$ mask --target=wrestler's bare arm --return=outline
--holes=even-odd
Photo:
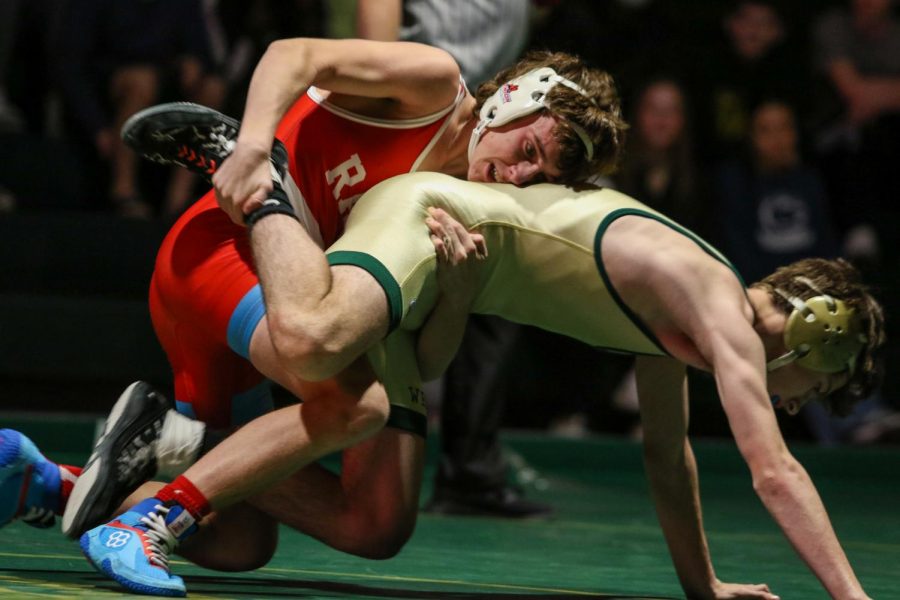
[[[684,364],[669,357],[642,357],[636,359],[637,384],[644,437],[644,462],[659,520],[682,587],[689,598],[757,598],[765,600],[776,599],[765,584],[734,584],[721,582],[715,576],[702,523],[697,467],[687,436],[688,418],[686,371]]]
[[[753,329],[746,295],[737,280],[723,279],[706,287],[705,300],[697,299],[698,308],[691,321],[683,324],[688,335],[706,361],[712,366],[720,398],[739,449],[751,471],[754,489],[796,550],[834,598],[867,598],[839,543],[822,502],[808,474],[788,450],[782,436],[767,392],[764,348],[757,332]]]
[[[296,38],[275,41],[271,44],[255,69],[249,89],[239,137],[231,155],[221,166],[212,179],[223,208],[236,223],[242,223],[242,216],[262,201],[272,188],[268,158],[277,125],[290,107],[311,85],[339,94],[330,100],[361,113],[379,117],[396,119],[420,117],[436,112],[451,105],[459,90],[459,68],[450,55],[439,49],[414,43]],[[308,143],[322,143],[311,139]]]
[[[416,352],[422,378],[426,381],[438,378],[446,370],[461,344],[472,303],[476,295],[478,282],[478,262],[488,255],[483,235],[467,231],[461,224],[441,209],[429,208],[429,216],[426,220],[437,257],[437,279],[440,292],[437,302],[428,319],[419,332]]]
[[[253,141],[270,144],[279,120],[295,100],[311,85],[339,94],[386,100],[401,106],[394,118],[423,116],[450,105],[457,94],[459,85],[459,68],[449,54],[434,47],[408,42],[382,42],[366,40],[341,40],[297,38],[276,41],[271,44],[256,68],[250,86],[239,141]]]
[[[834,598],[866,598],[837,539],[817,491],[803,468],[789,452],[781,435],[767,391],[764,349],[759,335],[753,328],[753,311],[742,285],[726,266],[711,257],[692,241],[648,220],[641,221],[624,217],[610,227],[603,241],[604,265],[626,303],[642,316],[673,356],[683,362],[713,371],[721,400],[740,451],[751,470],[755,490],[797,551]],[[640,247],[643,252],[635,255],[631,248]]]

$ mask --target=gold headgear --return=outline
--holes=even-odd
[[[868,341],[863,331],[861,319],[856,310],[844,302],[824,293],[806,277],[798,277],[794,279],[813,289],[818,295],[806,300],[791,295],[775,287],[775,292],[787,300],[794,307],[788,318],[784,333],[784,343],[789,352],[767,363],[767,370],[771,371],[795,361],[804,368],[823,373],[853,372],[858,355]]]

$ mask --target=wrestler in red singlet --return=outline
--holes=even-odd
[[[179,410],[218,429],[241,424],[271,409],[271,385],[249,362],[249,342],[265,311],[246,229],[234,224],[218,206],[212,190],[186,211],[167,235],[159,251],[150,290],[150,308],[155,330],[174,370],[175,397]],[[288,146],[289,172],[285,186],[298,217],[323,250],[340,236],[345,218],[357,199],[372,186],[394,175],[415,171],[446,128],[451,112],[467,94],[462,84],[456,101],[441,112],[424,118],[398,121],[379,120],[361,116],[332,105],[313,87],[293,105],[280,123],[275,135]]]

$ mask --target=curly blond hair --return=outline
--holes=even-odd
[[[484,102],[504,84],[515,78],[542,67],[551,67],[561,76],[582,87],[588,93],[587,97],[564,85],[556,85],[547,94],[545,103],[551,113],[562,119],[554,135],[561,146],[560,167],[562,183],[571,184],[581,182],[593,176],[610,174],[616,170],[620,159],[628,126],[623,119],[619,97],[612,77],[608,73],[588,66],[578,57],[562,52],[534,51],[529,53],[520,61],[479,86],[475,96],[477,102],[474,114],[477,118]],[[569,123],[575,123],[587,133],[594,145],[594,156],[589,162],[586,158],[584,144]]]

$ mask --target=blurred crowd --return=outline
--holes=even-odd
[[[529,9],[520,47],[572,51],[615,76],[631,126],[624,162],[615,176],[596,182],[617,188],[666,213],[721,248],[750,283],[780,265],[806,256],[847,257],[861,267],[889,314],[886,377],[880,393],[860,407],[850,420],[838,422],[811,404],[795,432],[829,444],[897,439],[900,384],[896,316],[900,311],[900,215],[892,203],[900,197],[900,177],[892,170],[900,157],[900,22],[893,0],[768,1],[636,0],[517,0]],[[121,144],[117,132],[129,115],[155,103],[178,100],[196,101],[240,118],[252,67],[273,39],[302,36],[325,37],[343,29],[334,22],[354,13],[354,3],[308,0],[2,0],[0,16],[0,212],[54,210],[113,212],[129,219],[174,219],[202,190],[202,183],[187,171],[169,171],[139,160]],[[628,359],[603,357],[593,350],[536,330],[517,328],[491,376],[490,395],[507,397],[505,422],[515,425],[551,428],[574,435],[593,430],[638,433]],[[715,403],[712,381],[699,375],[691,384],[699,405]],[[724,421],[699,419],[699,433],[724,433]]]

